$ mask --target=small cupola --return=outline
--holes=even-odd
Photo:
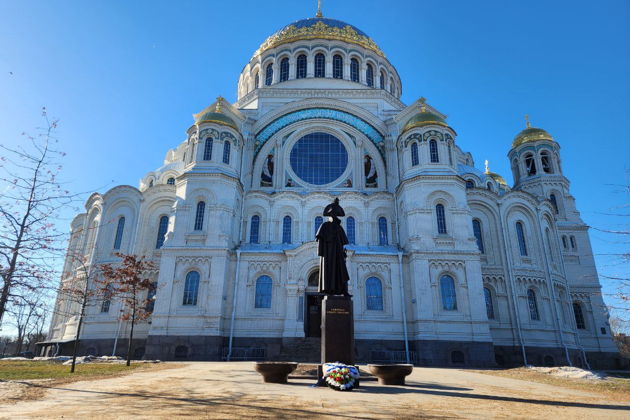
[[[499,174],[490,171],[489,168],[489,164],[488,160],[485,160],[485,170],[484,174],[485,174],[487,178],[491,178],[493,180],[498,184],[499,188],[500,189],[509,190],[509,186],[508,185],[504,178]]]
[[[438,125],[444,127],[449,127],[445,120],[445,119],[434,113],[427,111],[425,103],[422,97],[420,112],[409,119],[405,125],[402,131],[403,133],[414,128],[421,127],[429,125]]]
[[[532,127],[529,121],[528,115],[526,115],[526,128],[517,134],[512,143],[512,148],[515,148],[524,143],[533,142],[541,140],[554,141],[554,138],[545,130],[540,128]]]
[[[193,115],[196,124],[200,125],[204,123],[214,123],[231,127],[238,131],[236,123],[231,118],[224,114],[222,109],[223,105],[224,98],[219,96],[214,104],[207,109],[197,114]]]

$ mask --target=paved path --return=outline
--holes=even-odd
[[[350,392],[338,392],[325,388],[311,388],[309,380],[294,380],[286,385],[262,383],[251,362],[200,362],[196,363],[173,363],[173,369],[137,372],[127,376],[102,380],[76,382],[48,389],[42,400],[0,406],[0,419],[31,418],[98,419],[157,418],[252,418],[328,418],[332,419],[431,418],[547,418],[630,419],[630,402],[618,402],[607,400],[599,394],[454,369],[416,368],[408,378],[406,386],[381,386],[374,382],[363,382],[361,389]]]

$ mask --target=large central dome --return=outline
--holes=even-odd
[[[315,18],[302,19],[287,25],[266,39],[261,45],[256,54],[260,54],[267,50],[283,44],[301,40],[320,39],[339,40],[359,45],[374,52],[383,57],[383,53],[373,40],[364,32],[354,26],[342,21],[334,19],[321,17],[313,17]]]

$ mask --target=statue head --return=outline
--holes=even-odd
[[[339,204],[339,199],[335,197],[335,200],[330,204],[326,206],[323,212],[323,215],[331,217],[333,220],[338,218],[339,217],[344,217],[345,213],[343,209]]]

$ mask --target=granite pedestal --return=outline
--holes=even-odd
[[[353,326],[353,306],[351,298],[339,295],[329,295],[324,297],[322,304],[321,331],[321,362],[325,363],[338,362],[354,366],[355,360],[354,329]]]

